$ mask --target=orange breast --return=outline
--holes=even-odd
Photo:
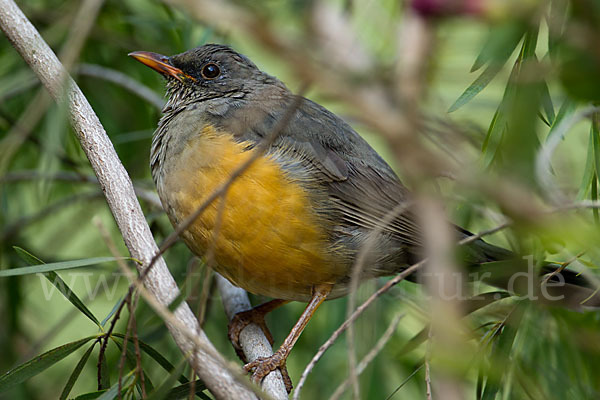
[[[183,235],[184,242],[198,255],[204,255],[209,246],[214,246],[216,264],[215,269],[237,285],[251,292],[277,298],[296,300],[306,300],[310,297],[312,288],[319,284],[334,284],[344,276],[343,268],[335,264],[329,254],[326,234],[305,191],[269,157],[259,157],[231,186],[226,196],[218,234],[213,238],[220,200],[215,201]],[[201,135],[189,142],[165,179],[165,189],[161,195],[172,208],[170,217],[176,224],[194,212],[211,193],[228,179],[232,172],[250,156],[251,151],[244,151],[244,144],[236,143],[231,136],[217,132],[209,127],[204,129]]]

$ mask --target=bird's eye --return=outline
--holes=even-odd
[[[217,78],[220,74],[221,72],[219,67],[214,63],[208,63],[202,67],[201,74],[204,79],[209,79],[209,80]]]

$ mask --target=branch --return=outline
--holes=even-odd
[[[107,201],[132,257],[143,262],[138,268],[141,273],[158,250],[135,195],[132,183],[97,117],[80,90],[69,76],[65,79],[66,91],[62,85],[62,79],[65,75],[65,70],[55,55],[36,30],[12,0],[0,0],[0,27],[12,44],[32,69],[56,101],[67,101],[72,126],[94,170]],[[179,348],[191,361],[193,367],[212,393],[218,398],[250,399],[255,396],[241,385],[223,366],[225,361],[216,351],[204,333],[199,327],[194,315],[186,303],[182,303],[175,312],[176,320],[198,334],[197,338],[203,345],[198,347],[186,337],[174,324],[167,322],[167,326]],[[167,306],[178,295],[179,290],[163,259],[159,257],[144,283],[160,304]]]
[[[250,324],[241,331],[239,339],[241,346],[247,359],[251,361],[263,357],[267,357],[273,354],[271,345],[260,327],[253,323]],[[216,273],[217,284],[222,300],[225,311],[230,320],[238,313],[252,308],[251,304],[248,298],[246,291],[233,285],[225,278]],[[275,370],[265,377],[260,386],[275,399],[287,399],[288,397],[285,385],[280,370]]]
[[[80,64],[77,72],[78,74],[105,80],[120,86],[129,91],[135,94],[149,103],[159,110],[163,109],[164,100],[148,87],[138,82],[130,77],[119,71],[108,68],[103,66],[90,64]]]

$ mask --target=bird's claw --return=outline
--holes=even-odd
[[[247,360],[240,344],[240,335],[243,329],[250,324],[254,323],[258,325],[264,333],[271,346],[273,343],[273,338],[265,322],[264,313],[259,312],[254,309],[250,310],[244,311],[236,314],[229,323],[228,328],[228,336],[238,356],[242,361],[247,362]]]
[[[252,381],[258,384],[269,374],[277,369],[280,370],[287,392],[290,393],[293,388],[293,385],[288,373],[286,365],[286,355],[284,350],[280,349],[271,356],[267,357],[262,357],[248,363],[244,366],[244,370],[248,373],[252,372]]]

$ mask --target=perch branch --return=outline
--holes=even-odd
[[[15,48],[29,65],[56,101],[67,100],[71,123],[86,154],[94,170],[107,201],[132,257],[141,261],[139,272],[143,271],[158,250],[135,195],[132,183],[117,155],[100,122],[80,90],[68,76],[65,80],[66,91],[62,84],[66,71],[56,56],[26,17],[12,0],[0,0],[0,27]],[[176,343],[186,356],[195,353],[190,359],[198,375],[217,398],[232,398],[245,399],[254,398],[253,393],[245,388],[232,374],[223,367],[225,360],[219,355],[204,333],[199,327],[196,319],[186,303],[182,303],[175,312],[176,320],[184,326],[197,333],[197,341],[201,342],[202,346],[196,346],[183,332],[170,322],[165,323]],[[156,259],[154,267],[146,277],[144,284],[156,298],[159,304],[168,305],[178,294],[179,290],[163,259]]]

